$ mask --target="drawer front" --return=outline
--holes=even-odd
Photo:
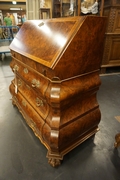
[[[18,106],[20,113],[21,111],[25,119],[31,128],[34,130],[36,129],[37,130],[37,134],[41,135],[42,130],[41,132],[43,126],[45,122],[44,121],[34,109],[28,102],[20,92],[19,92],[16,94],[14,90],[14,84],[12,83],[9,88],[10,88],[10,91],[13,97],[13,100],[16,106]]]
[[[40,74],[38,74],[40,73],[29,67],[29,66],[22,63],[13,58],[13,59],[10,65],[14,73],[18,74],[26,83],[27,84],[36,91],[43,96],[44,96],[45,93],[49,83],[49,80]]]
[[[47,119],[46,118],[49,112],[49,105],[47,103],[46,99],[38,94],[35,90],[28,85],[19,77],[18,76],[17,74],[16,77],[14,81],[13,80],[16,96],[20,91],[20,95],[21,93],[22,95],[26,100],[37,112],[43,119]],[[17,91],[16,89],[17,86]]]

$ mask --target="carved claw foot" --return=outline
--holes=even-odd
[[[56,167],[60,165],[61,163],[62,162],[58,159],[50,158],[48,159],[48,163],[54,167]]]
[[[116,133],[114,146],[116,149],[119,145],[120,147],[120,133],[118,133],[117,135]]]

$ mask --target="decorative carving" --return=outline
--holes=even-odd
[[[107,64],[109,59],[109,53],[111,45],[111,41],[110,37],[107,37],[105,43],[104,50],[103,59],[102,63],[103,61],[103,64]]]
[[[44,105],[42,100],[37,97],[36,100],[36,106],[39,106],[37,107],[42,106]]]
[[[32,87],[36,87],[39,88],[40,86],[40,82],[38,80],[34,79],[32,81]]]
[[[24,68],[24,73],[27,74],[28,73],[28,69],[26,68]]]
[[[119,145],[120,147],[120,133],[118,133],[117,135],[116,133],[114,146],[116,149]]]
[[[19,66],[18,65],[14,65],[13,70],[14,72],[19,70]]]
[[[49,158],[48,161],[48,163],[54,167],[56,167],[60,165],[61,163],[59,159]]]
[[[110,14],[108,27],[107,32],[112,32],[113,30],[113,28],[115,20],[116,12],[116,8],[111,8]]]

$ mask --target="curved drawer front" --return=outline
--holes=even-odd
[[[46,119],[47,116],[49,111],[49,105],[48,105],[46,100],[45,98],[41,96],[36,92],[22,80],[22,79],[18,77],[18,76],[17,74],[16,79],[14,82],[15,85],[17,82],[17,92],[20,92],[24,97],[31,105],[39,114],[42,118]]]
[[[18,106],[19,110],[23,115],[23,116],[26,120],[27,122],[30,126],[30,127],[34,129],[34,128],[38,128],[35,130],[37,130],[39,135],[41,134],[41,128],[43,127],[44,123],[44,119],[42,119],[39,115],[28,102],[20,92],[19,92],[16,94],[14,90],[14,85],[13,82],[10,86],[10,91],[13,96],[13,100],[15,105]]]
[[[38,74],[40,73],[36,71],[25,64],[24,64],[13,58],[13,59],[10,65],[14,73],[18,74],[26,83],[27,84],[36,91],[40,94],[44,96],[45,93],[48,86],[49,80],[40,74]]]

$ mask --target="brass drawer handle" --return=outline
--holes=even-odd
[[[14,71],[18,71],[19,69],[18,65],[14,65],[13,70]]]
[[[36,87],[39,88],[40,86],[40,82],[38,80],[34,79],[32,81],[32,87]]]
[[[37,97],[36,100],[36,105],[37,107],[42,106],[44,105],[42,100]]]
[[[21,86],[22,84],[21,80],[19,78],[18,82],[18,86]]]
[[[26,68],[24,68],[24,73],[27,74],[28,73],[28,69]]]
[[[23,99],[22,101],[22,105],[26,107],[26,103]]]

